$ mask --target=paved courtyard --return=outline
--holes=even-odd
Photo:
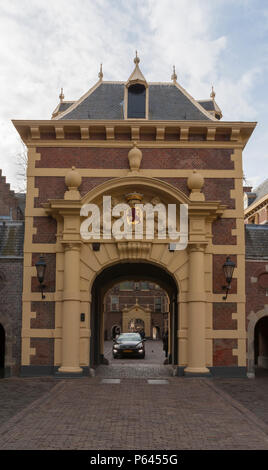
[[[144,359],[135,357],[121,358],[114,359],[112,353],[113,341],[105,341],[104,346],[104,356],[109,362],[109,366],[104,365],[97,368],[96,375],[104,377],[115,377],[122,378],[145,377],[147,378],[172,376],[172,365],[164,365],[165,353],[163,350],[163,345],[162,341],[156,341],[148,340],[145,344],[146,355]]]
[[[121,378],[115,383],[109,383],[109,379],[97,376],[88,378],[72,379],[40,378],[19,378],[1,379],[0,384],[0,449],[106,449],[163,450],[176,449],[268,449],[268,400],[267,395],[268,377],[263,377],[255,380],[243,379],[209,379],[166,377],[160,378],[160,383],[150,382],[145,378]]]

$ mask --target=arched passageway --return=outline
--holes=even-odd
[[[254,334],[254,359],[255,367],[257,367],[268,370],[268,316],[263,316],[256,324]]]
[[[4,377],[5,371],[5,331],[2,325],[0,323],[0,378]]]
[[[164,269],[158,265],[144,262],[126,262],[116,264],[105,269],[97,276],[93,284],[92,289],[91,320],[90,364],[90,367],[95,367],[100,364],[107,362],[103,352],[103,342],[104,338],[103,325],[103,307],[104,297],[107,291],[115,284],[127,280],[142,281],[144,280],[156,283],[165,290],[169,298],[170,311],[169,334],[169,363],[178,364],[178,347],[177,340],[178,318],[177,300],[178,294],[178,290],[177,285],[173,277]]]

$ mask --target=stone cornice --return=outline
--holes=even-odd
[[[116,145],[130,147],[133,139],[138,140],[140,146],[171,146],[175,144],[179,145],[202,146],[230,146],[238,145],[243,149],[256,126],[257,122],[199,121],[157,121],[125,119],[126,120],[12,120],[14,125],[26,145],[53,146],[75,146],[92,145],[111,146]]]
[[[268,194],[265,194],[262,198],[258,199],[255,203],[253,200],[253,202],[249,207],[245,209],[244,214],[245,218],[247,218],[254,214],[255,213],[263,207],[266,207],[264,206],[268,205]]]

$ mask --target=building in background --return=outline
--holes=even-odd
[[[0,169],[0,376],[18,375],[20,371],[21,359],[22,292],[23,272],[23,252],[24,230],[24,218],[25,194],[16,194],[10,189],[10,185],[7,182]]]
[[[121,282],[147,280],[160,286],[169,296],[169,356],[180,375],[247,375],[247,353],[245,279],[245,253],[242,172],[242,153],[255,127],[255,122],[227,122],[221,120],[221,112],[215,102],[214,89],[209,100],[197,101],[181,86],[174,69],[169,82],[147,82],[139,67],[140,60],[136,55],[134,70],[128,79],[123,81],[104,81],[101,69],[98,82],[77,100],[64,101],[63,93],[51,120],[18,120],[13,122],[28,151],[29,158],[24,253],[22,353],[21,373],[25,375],[55,374],[75,376],[86,374],[104,360],[104,298],[109,289]],[[81,239],[80,228],[84,218],[80,211],[85,204],[95,203],[100,209],[103,195],[111,195],[113,208],[118,202],[130,204],[132,213],[127,221],[132,227],[136,222],[134,202],[157,204],[187,204],[189,211],[189,242],[186,249],[173,251],[170,239],[121,240],[100,238],[96,241]],[[232,286],[227,299],[223,299],[225,279],[223,268],[228,253],[235,264]],[[45,295],[43,300],[34,266],[42,253],[46,262]],[[125,310],[125,317],[130,319],[137,302]],[[150,312],[142,307],[146,320]]]
[[[107,292],[105,299],[105,315],[104,319],[105,339],[110,339],[114,338],[116,333],[121,332],[128,332],[133,328],[137,331],[144,330],[146,337],[154,339],[162,339],[164,331],[168,330],[168,317],[169,307],[168,294],[156,284],[146,281],[126,281],[116,285]]]
[[[268,224],[268,177],[265,181],[252,191],[251,187],[244,188],[244,212],[245,224]]]
[[[249,375],[254,376],[256,367],[268,369],[268,225],[261,225],[247,224],[245,227],[246,253],[246,314],[248,345],[247,359],[248,361],[248,371]]]

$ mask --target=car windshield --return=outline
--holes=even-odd
[[[117,339],[118,342],[133,341],[141,341],[141,337],[139,333],[128,333],[124,334],[121,334]]]

